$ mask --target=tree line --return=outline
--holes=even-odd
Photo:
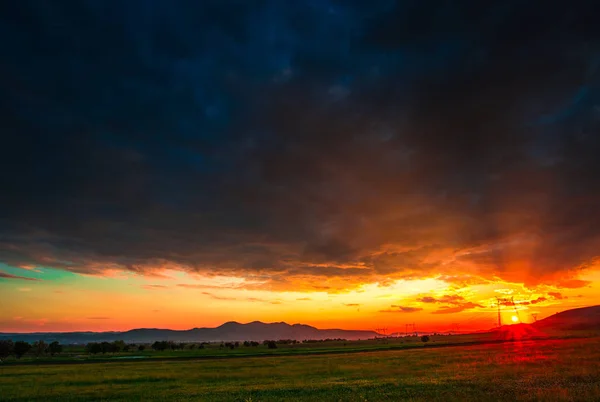
[[[32,344],[24,341],[0,340],[0,360],[5,359],[10,356],[13,356],[19,359],[26,354],[30,352],[34,354],[37,357],[48,355],[53,356],[62,353],[64,347],[58,341],[54,341],[49,344],[41,340],[37,341]]]
[[[19,359],[26,354],[30,353],[38,357],[48,355],[53,356],[63,352],[63,346],[57,341],[47,343],[41,340],[37,341],[32,344],[24,341],[0,340],[0,360],[13,356]],[[136,351],[144,351],[147,345],[141,344],[128,344],[121,340],[111,342],[91,342],[85,345],[85,351],[89,354],[100,354]],[[181,343],[170,341],[156,341],[150,345],[151,349],[155,351],[176,350],[183,350],[187,348],[191,350],[198,349],[204,349],[208,342],[194,343]],[[278,340],[264,340],[262,344],[270,349],[276,349],[278,345],[291,345],[301,343],[308,343],[330,341],[340,341],[344,339],[310,340],[305,340],[301,342],[291,339],[282,339]],[[251,341],[244,341],[243,343],[237,342],[220,342],[219,349],[227,348],[232,350],[241,346],[248,347],[258,347],[262,343]],[[423,342],[427,342],[429,337],[426,340],[422,338]]]

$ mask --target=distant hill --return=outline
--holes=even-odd
[[[91,342],[122,340],[129,343],[149,343],[160,340],[166,340],[180,342],[204,342],[227,341],[257,341],[286,339],[307,340],[305,339],[316,340],[339,338],[350,340],[374,338],[378,334],[373,331],[362,331],[335,329],[318,329],[311,326],[300,324],[291,325],[283,322],[275,323],[265,323],[257,321],[245,324],[234,322],[228,322],[216,328],[195,328],[187,330],[153,329],[137,329],[121,332],[76,332],[0,333],[0,339],[21,340],[31,342],[39,340],[50,341],[58,341],[64,344],[81,344]]]
[[[532,324],[536,329],[584,330],[593,330],[600,329],[600,305],[594,306],[567,310],[553,315]]]

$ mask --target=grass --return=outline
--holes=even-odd
[[[352,401],[427,400],[450,401],[481,400],[600,400],[600,338],[514,342],[446,348],[426,348],[328,355],[273,356],[267,358],[245,357],[234,359],[192,360],[142,360],[91,364],[13,365],[0,366],[0,401],[87,401],[91,400],[144,401],[155,400],[192,401]]]
[[[145,350],[91,355],[86,353],[83,345],[66,345],[64,352],[57,356],[51,357],[47,355],[35,357],[32,352],[18,360],[10,356],[3,364],[44,364],[67,363],[93,363],[113,361],[120,361],[128,359],[161,360],[171,359],[176,360],[184,360],[251,357],[267,357],[277,355],[321,355],[355,353],[369,351],[383,351],[400,350],[425,347],[419,337],[403,337],[401,338],[384,338],[355,341],[330,341],[314,343],[302,343],[290,345],[282,344],[278,345],[277,349],[269,349],[263,345],[256,347],[245,347],[241,346],[232,350],[219,347],[219,342],[206,345],[204,349],[167,350],[160,352],[153,351],[148,344]],[[431,341],[427,343],[427,347],[440,347],[503,342],[505,339],[492,332],[486,333],[455,335],[441,335],[431,336]],[[600,336],[599,332],[577,331],[561,331],[553,333],[546,332],[538,335],[543,339],[586,338]]]

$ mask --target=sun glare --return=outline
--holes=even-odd
[[[518,317],[513,315],[511,318],[514,323],[517,323],[519,321]]]

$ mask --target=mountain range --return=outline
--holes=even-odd
[[[299,324],[290,325],[284,322],[272,323],[265,323],[258,321],[245,324],[234,322],[228,322],[214,328],[195,328],[187,330],[179,330],[148,328],[134,329],[122,332],[47,332],[25,333],[0,333],[0,339],[21,340],[31,342],[42,340],[49,342],[56,340],[64,344],[84,344],[82,343],[122,340],[128,343],[150,343],[160,340],[183,342],[255,341],[287,339],[304,340],[343,339],[352,340],[373,338],[380,335],[373,331],[333,329],[318,329],[309,325]],[[600,305],[563,311],[531,324],[537,330],[553,329],[560,330],[600,330]],[[529,324],[520,324],[526,326]]]
[[[187,330],[179,330],[148,328],[134,329],[122,332],[47,332],[25,333],[0,333],[0,339],[11,339],[15,341],[20,340],[31,342],[39,340],[50,341],[58,341],[64,344],[84,344],[82,343],[122,340],[129,343],[149,343],[160,340],[180,342],[249,341],[277,340],[281,339],[310,340],[318,340],[338,338],[352,340],[373,338],[379,334],[373,331],[330,329],[318,329],[309,325],[297,324],[290,325],[284,322],[272,323],[266,323],[255,321],[245,324],[234,322],[228,322],[215,328],[195,328]]]

